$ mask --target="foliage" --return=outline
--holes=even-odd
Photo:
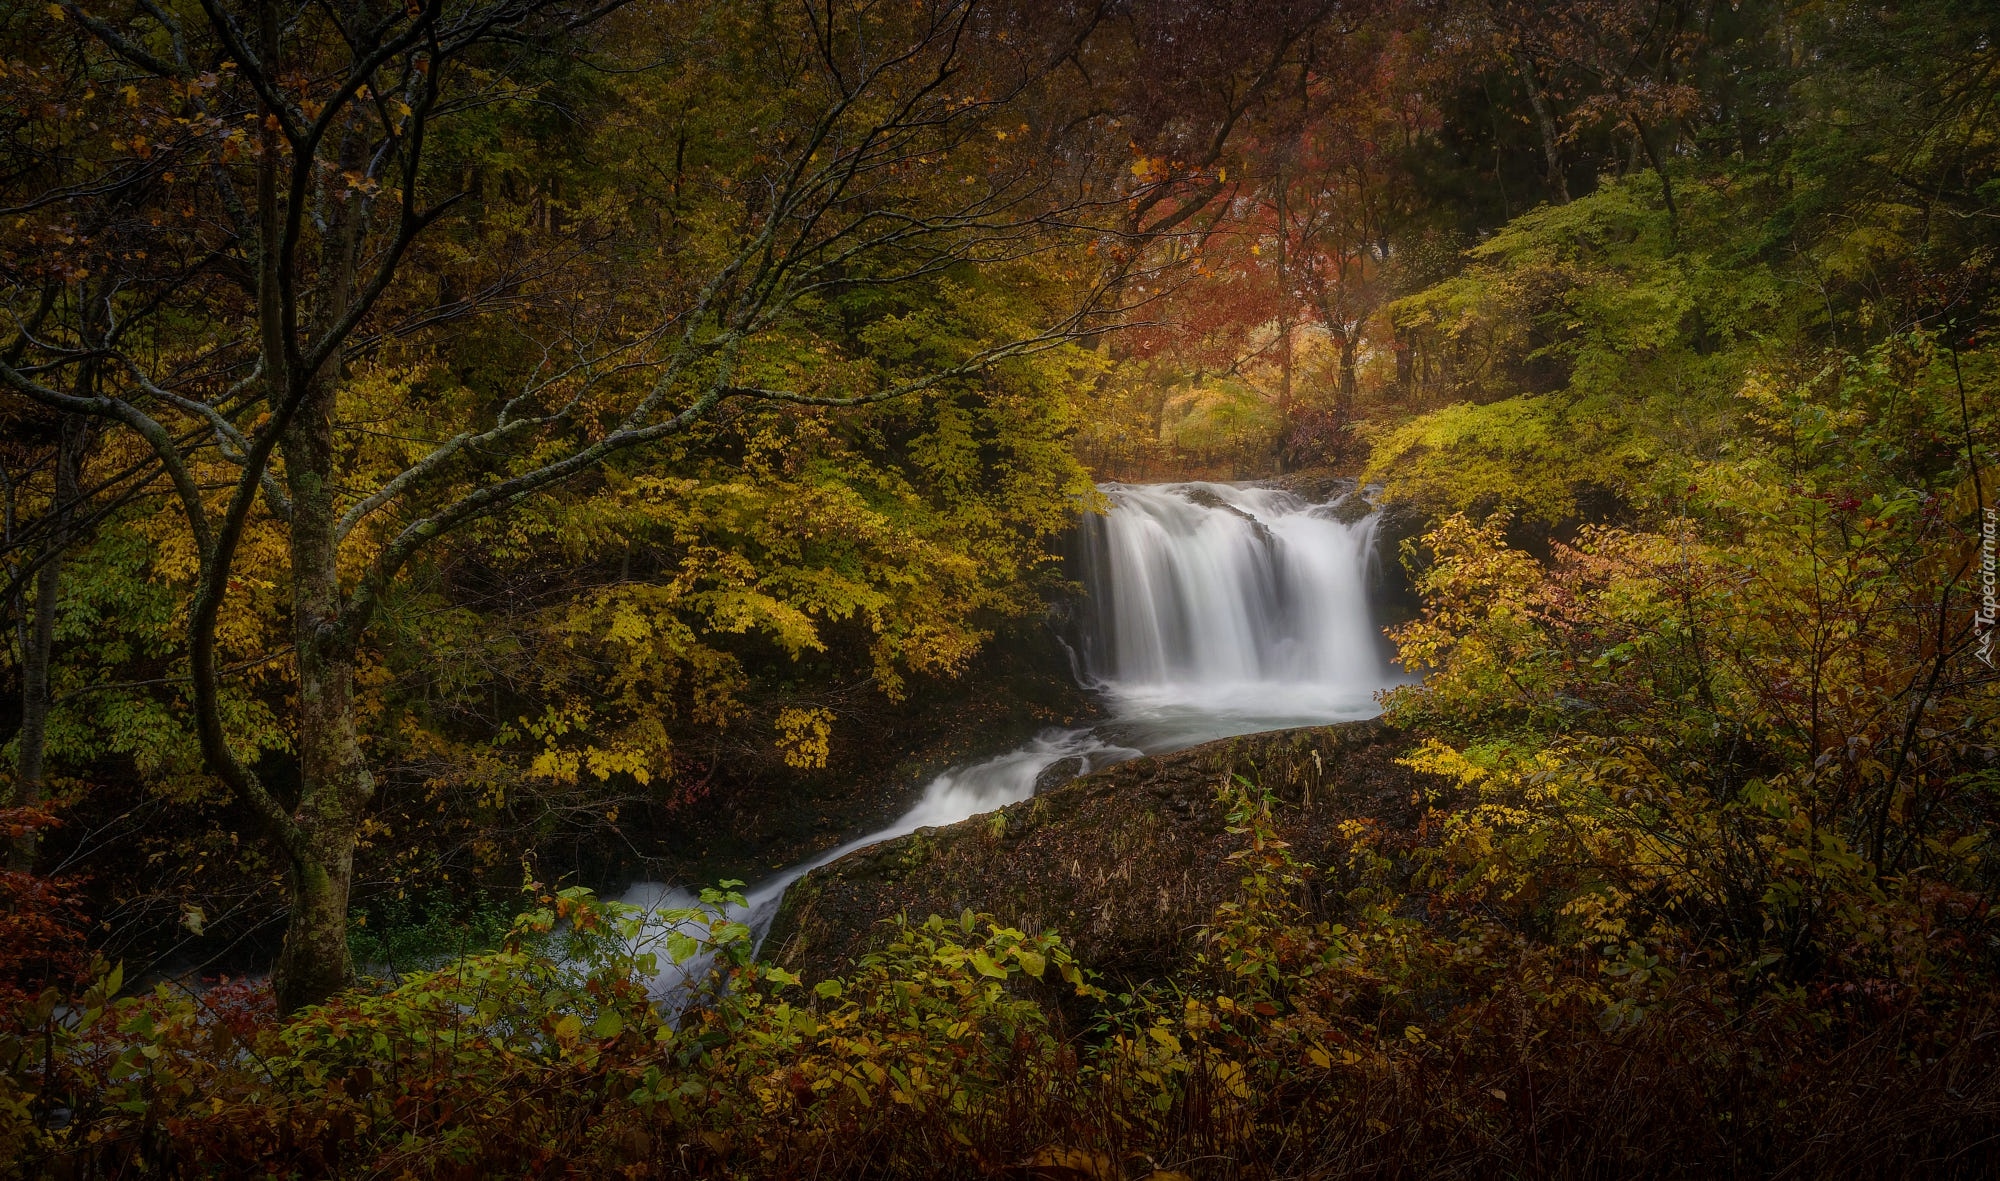
[[[742,897],[708,890],[697,905],[650,917],[574,889],[542,895],[496,953],[462,958],[384,992],[351,994],[278,1023],[264,997],[230,986],[191,996],[166,989],[116,1002],[114,974],[65,1015],[32,1005],[17,1018],[34,1036],[5,1042],[15,1103],[7,1133],[44,1166],[202,1171],[253,1158],[290,1170],[418,1175],[979,1176],[1001,1166],[1059,1176],[1236,1176],[1287,1170],[1373,1171],[1422,1164],[1435,1176],[1475,1176],[1581,1151],[1619,1161],[1624,1175],[1695,1176],[1719,1167],[1824,1169],[1871,1175],[1973,1143],[1998,1103],[1981,1009],[1941,1010],[1882,993],[1739,992],[1736,972],[1649,954],[1636,938],[1603,955],[1570,951],[1520,920],[1495,875],[1438,873],[1463,862],[1463,827],[1425,838],[1350,821],[1333,864],[1304,865],[1278,835],[1272,798],[1242,780],[1224,787],[1243,885],[1199,936],[1200,960],[1186,979],[1115,997],[1092,985],[1057,937],[1006,929],[974,916],[893,921],[850,977],[812,982],[750,960],[747,930],[726,916]],[[648,983],[666,961],[715,967],[675,1013],[648,1002]],[[1843,1037],[1821,1018],[1860,1004],[1897,1014],[1887,1036]],[[1848,1095],[1894,1086],[1897,1102],[1862,1109]],[[1975,1147],[1948,1173],[1973,1176],[1986,1159]],[[1866,1111],[1867,1136],[1827,1133]],[[1556,864],[1567,854],[1547,844],[1531,855]]]
[[[1369,476],[1436,516],[1510,506],[1539,528],[1626,519],[1672,506],[1707,465],[1744,459],[1772,434],[1749,406],[1754,390],[1853,380],[1852,368],[1902,365],[1923,388],[1893,410],[1909,431],[1897,439],[1884,422],[1876,446],[1903,447],[1925,473],[1898,472],[1900,482],[1924,485],[1991,432],[1948,420],[1957,409],[1956,373],[1940,373],[1942,354],[1976,353],[1990,329],[1991,219],[1969,213],[2000,169],[1989,105],[1992,45],[1959,22],[1981,20],[1950,5],[1900,6],[1889,32],[1812,5],[1775,12],[1741,5],[1739,40],[1716,39],[1706,69],[1735,69],[1715,82],[1706,136],[1734,151],[1685,150],[1648,170],[1604,177],[1593,192],[1517,215],[1466,253],[1462,272],[1407,294],[1388,309],[1415,399],[1451,402],[1406,421],[1373,423]],[[1638,10],[1615,5],[1557,6],[1538,34],[1526,10],[1506,14],[1537,52],[1602,53],[1610,42],[1582,26],[1600,19],[1616,30]],[[1761,150],[1727,129],[1731,120],[1757,121]],[[1788,27],[1817,47],[1805,60],[1783,46]],[[1665,90],[1637,88],[1610,103],[1664,100]],[[1969,409],[1984,416],[1985,391],[1968,383]]]
[[[380,993],[351,993],[279,1025],[256,995],[227,987],[189,995],[167,987],[114,1003],[121,976],[108,975],[66,1015],[45,1001],[20,1010],[20,1037],[6,1043],[9,1084],[28,1088],[6,1125],[13,1141],[44,1161],[82,1155],[135,1168],[203,1169],[252,1156],[314,1169],[534,1171],[566,1151],[627,1160],[629,1137],[661,1134],[726,1153],[732,1140],[757,1153],[761,1127],[794,1149],[833,1150],[911,1118],[944,1120],[958,1146],[968,1145],[1033,1064],[1046,1065],[1055,1048],[1040,1006],[1009,994],[1009,980],[1063,981],[1086,996],[1091,990],[1059,941],[962,919],[906,926],[850,980],[827,980],[804,992],[796,976],[750,963],[748,930],[725,916],[741,895],[705,890],[699,905],[648,916],[575,888],[540,896],[545,905],[517,918],[498,952],[460,957]],[[647,988],[666,961],[715,966],[676,1015],[653,1006]],[[49,1119],[57,1096],[72,1106],[65,1120]],[[766,1165],[777,1160],[775,1138],[762,1145]]]
[[[1209,454],[1235,452],[1268,450],[1269,439],[1278,426],[1267,403],[1235,382],[1215,382],[1190,389],[1169,399],[1166,406],[1165,441],[1179,449]]]
[[[1594,489],[1638,502],[1683,476],[1689,466],[1728,452],[1735,423],[1733,393],[1785,315],[1779,279],[1767,265],[1743,264],[1731,239],[1697,244],[1691,228],[1670,236],[1666,212],[1654,203],[1657,186],[1642,178],[1607,185],[1588,197],[1521,216],[1472,251],[1464,273],[1400,301],[1390,310],[1437,395],[1462,400],[1380,433],[1370,461],[1369,477],[1388,480],[1392,494],[1439,513],[1509,504],[1543,522],[1574,520]],[[1683,199],[1683,225],[1728,226],[1741,198],[1724,187]]]
[[[493,875],[563,832],[604,848],[623,811],[662,821],[713,788],[837,772],[857,718],[890,730],[913,687],[945,686],[1054,582],[1054,543],[1091,487],[1068,442],[1104,356],[1087,348],[1119,320],[1115,290],[1173,269],[1142,249],[1222,196],[1211,183],[1239,125],[1327,13],[1309,6],[1144,7],[1117,23],[1051,6],[570,5],[563,0],[431,0],[358,22],[305,5],[99,12],[83,2],[8,12],[1,75],[9,225],[0,290],[15,329],[4,347],[6,611],[25,610],[22,579],[62,561],[53,690],[30,689],[24,653],[8,652],[9,687],[52,711],[45,752],[76,807],[174,867],[179,891],[111,874],[96,887],[125,947],[174,953],[181,892],[218,918],[207,950],[237,954],[274,913],[287,914],[287,1004],[339,982],[352,862],[365,892]],[[81,489],[59,493],[45,442],[82,433]],[[1174,94],[1153,87],[1159,69],[1182,73]]]
[[[0,1157],[28,1174],[915,1176],[1977,1176],[1994,1174],[2000,682],[1978,655],[1978,520],[2000,484],[2000,364],[1992,346],[2000,166],[1990,5],[1639,1],[833,5],[420,0],[362,23],[318,5],[93,7],[77,1],[0,13],[0,303],[0,578],[7,747],[16,802],[0,819],[53,876],[0,871]],[[1097,476],[1265,470],[1353,465],[1426,526],[1402,551],[1423,609],[1393,636],[1413,683],[1386,701],[1427,783],[1408,828],[1358,813],[1310,865],[1281,838],[1285,801],[1224,785],[1242,887],[1193,938],[1194,969],[1110,996],[1055,934],[973,916],[897,921],[847,977],[807,982],[755,960],[732,883],[661,915],[543,887],[511,923],[481,894],[536,857],[600,877],[734,788],[872,785],[913,700],[951,712],[954,678],[1060,585],[1054,555]],[[322,957],[389,969],[352,989],[328,971],[278,1002],[262,981],[128,990],[120,967],[266,954],[281,892],[340,877],[314,897]],[[469,12],[499,20],[354,66],[365,38],[453,24]]]
[[[482,901],[469,907],[456,906],[448,896],[434,895],[420,900],[405,896],[383,899],[371,908],[374,913],[361,912],[351,917],[348,934],[352,956],[360,971],[370,974],[396,975],[430,968],[472,953],[493,949],[501,944],[511,928],[513,916],[497,904]]]
[[[1056,534],[1089,484],[1065,445],[1091,354],[1067,346],[1091,289],[1064,237],[1018,208],[1033,165],[987,133],[970,139],[890,101],[900,86],[967,129],[998,115],[925,90],[916,58],[967,54],[947,29],[967,13],[844,13],[860,43],[819,44],[795,7],[782,28],[730,3],[675,15],[446,2],[383,17],[381,62],[317,15],[265,22],[317,89],[250,140],[265,62],[243,56],[224,13],[141,12],[133,29],[60,7],[23,16],[7,86],[38,78],[69,97],[7,133],[20,152],[71,131],[78,175],[122,178],[145,213],[87,232],[101,189],[31,166],[9,174],[10,193],[44,192],[15,237],[67,236],[85,271],[10,270],[4,298],[39,324],[8,347],[9,416],[100,419],[84,462],[90,529],[67,539],[46,752],[78,797],[94,771],[113,786],[85,804],[114,819],[154,809],[174,816],[144,855],[170,856],[228,944],[272,913],[249,899],[276,880],[329,887],[288,907],[297,946],[310,919],[337,948],[351,853],[379,849],[385,878],[490,871],[577,813],[614,824],[621,803],[685,804],[689,739],[751,727],[768,751],[786,709],[841,716],[814,692],[864,678],[893,705],[912,676],[948,682],[1004,621],[1038,606]],[[9,570],[51,543],[11,533],[21,513],[53,515],[56,498],[32,466],[6,479]],[[106,882],[103,902],[145,915],[120,936],[166,955],[179,936],[144,883]],[[284,244],[284,325],[267,324],[256,232],[317,200]],[[99,334],[94,299],[120,321],[113,364],[78,369],[68,346]],[[974,213],[890,231],[869,210],[888,191],[899,209]],[[870,80],[847,96],[811,60],[858,53]],[[774,276],[811,268],[805,284],[725,283],[761,251]],[[818,212],[762,206],[765,181],[786,175]],[[474,47],[499,28],[537,52],[489,62]],[[340,152],[350,186],[319,194],[304,180]],[[1006,130],[1043,113],[1016,77]],[[660,125],[675,142],[671,194],[658,188]],[[379,784],[420,795],[365,821]],[[300,197],[260,197],[259,171],[283,172]],[[546,803],[526,824],[494,824],[511,800]],[[915,57],[871,58],[876,37],[910,39]],[[426,49],[415,30],[436,21],[465,29]],[[344,273],[326,242],[347,235],[359,261]],[[446,870],[430,858],[451,840],[472,848]],[[915,139],[851,138],[902,120]],[[737,132],[774,126],[775,155]],[[343,116],[346,139],[300,130]],[[764,305],[746,316],[712,303],[727,296]],[[235,833],[283,846],[239,854]],[[832,727],[800,771],[825,766]],[[934,229],[960,247],[929,249]]]
[[[0,1008],[10,1008],[36,998],[48,989],[65,990],[88,981],[91,968],[84,910],[74,882],[8,869],[0,871]],[[0,809],[0,830],[11,836],[48,827],[49,816],[18,808]]]

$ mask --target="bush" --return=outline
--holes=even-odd
[[[67,1013],[32,1006],[5,1047],[17,1101],[8,1127],[28,1172],[53,1175],[236,1175],[252,1162],[293,1175],[834,1177],[1012,1175],[1055,1178],[1327,1176],[1724,1176],[1796,1171],[1817,1176],[1978,1175],[1996,1165],[1986,1131],[2000,1111],[1992,1005],[1971,993],[1756,987],[1689,936],[1669,959],[1630,942],[1608,951],[1538,932],[1489,880],[1457,873],[1464,835],[1440,827],[1423,836],[1351,821],[1337,864],[1305,866],[1276,835],[1270,797],[1243,781],[1225,786],[1244,887],[1202,933],[1195,971],[1120,997],[1097,989],[1055,936],[1010,930],[974,915],[896,922],[852,976],[812,984],[750,959],[747,930],[725,917],[740,897],[710,890],[698,906],[654,919],[576,889],[542,897],[493,954],[467,957],[382,993],[352,993],[281,1024],[261,989],[240,986],[112,1000],[119,976],[109,973]],[[710,956],[715,967],[676,1014],[649,1002],[658,945],[683,964]],[[1314,908],[1326,896],[1341,900],[1341,922]]]

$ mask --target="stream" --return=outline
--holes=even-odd
[[[918,802],[895,822],[766,878],[745,891],[747,906],[730,915],[761,941],[793,881],[859,848],[929,827],[956,823],[1124,760],[1247,733],[1373,717],[1379,710],[1375,694],[1398,681],[1372,619],[1368,591],[1377,519],[1271,487],[1186,482],[1162,485],[1102,485],[1111,508],[1081,524],[1079,570],[1086,593],[1074,647],[1078,675],[1103,704],[1106,719],[1088,728],[1046,730],[1017,749],[951,768],[928,784]],[[652,913],[694,905],[690,891],[663,883],[641,881],[620,899]],[[684,983],[706,973],[701,961],[666,965],[654,993],[669,1004]],[[664,936],[667,924],[655,922],[651,935]]]

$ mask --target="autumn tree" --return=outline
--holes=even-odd
[[[724,2],[693,10],[532,0],[403,6],[207,5],[199,13],[149,5],[116,19],[74,3],[45,18],[33,70],[73,95],[15,131],[25,164],[8,183],[18,223],[6,281],[16,329],[0,379],[17,399],[115,431],[132,476],[170,486],[192,562],[183,628],[193,720],[205,764],[259,820],[286,868],[291,906],[274,982],[286,1008],[319,1001],[351,978],[345,926],[356,840],[375,787],[355,709],[358,654],[406,570],[437,541],[559,484],[749,406],[863,407],[919,395],[1106,331],[1148,242],[1193,218],[1220,190],[1206,170],[1323,6],[1280,11],[1238,45],[1219,36],[1229,12],[1199,12],[1212,32],[1188,66],[1224,83],[1225,101],[1193,121],[1158,111],[1156,139],[1192,145],[1148,175],[1100,168],[1109,123],[1053,82],[1062,71],[1120,64],[1179,17],[1150,13],[1107,49],[1102,16],[1049,24],[1034,10],[949,2],[887,12],[861,5],[751,13]],[[798,363],[815,311],[837,292],[892,289],[1069,250],[1081,261],[1031,317],[916,348],[893,313],[836,367]],[[285,729],[297,765],[279,781],[245,751],[228,703],[221,631],[256,537],[281,546],[289,578],[290,702]],[[554,108],[573,121],[611,113],[610,102],[658,113],[679,129],[670,155],[595,141],[570,177],[521,193],[487,161],[522,123]],[[397,395],[395,447],[378,442],[384,384],[413,349],[449,353],[474,325],[505,326],[518,342],[498,378]],[[670,197],[647,209],[619,199],[637,170],[669,179]],[[591,71],[614,59],[641,81],[620,90]]]
[[[38,422],[13,424],[10,444],[0,456],[0,544],[6,555],[0,597],[14,623],[21,710],[14,745],[14,805],[31,811],[43,804],[47,745],[46,734],[51,701],[50,674],[63,559],[75,533],[83,503],[78,475],[87,441],[85,421],[72,415],[37,415]],[[30,826],[14,838],[8,868],[25,873],[34,867],[37,831]]]

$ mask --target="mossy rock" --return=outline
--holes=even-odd
[[[1264,785],[1274,797],[1280,833],[1304,861],[1323,865],[1342,853],[1341,822],[1366,816],[1390,830],[1410,831],[1416,822],[1415,794],[1428,777],[1397,764],[1415,736],[1376,720],[1243,736],[1120,764],[990,814],[872,845],[808,874],[792,887],[775,919],[765,949],[778,962],[815,979],[842,973],[877,940],[884,918],[985,912],[1026,931],[1057,931],[1070,941],[1081,961],[1116,981],[1163,977],[1187,962],[1195,936],[1220,903],[1237,895],[1242,870],[1228,857],[1245,843],[1229,829],[1219,790],[1237,774]]]

